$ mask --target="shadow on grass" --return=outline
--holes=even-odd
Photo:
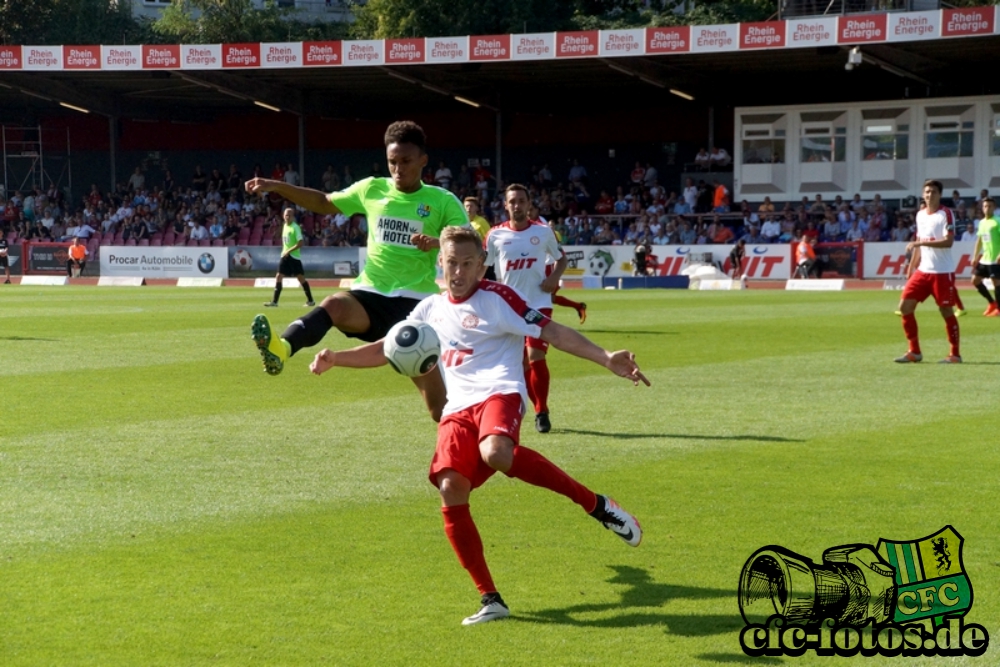
[[[37,341],[52,342],[56,342],[60,339],[45,338],[35,337],[11,336],[0,336],[0,340],[13,341]]]
[[[674,599],[694,599],[735,598],[737,591],[692,587],[654,582],[646,570],[630,566],[612,565],[616,573],[608,582],[626,586],[618,603],[579,604],[527,613],[515,613],[509,619],[527,622],[601,628],[621,628],[641,626],[664,626],[668,633],[684,636],[701,636],[727,633],[739,630],[745,625],[739,615],[702,615],[662,613],[652,608],[661,607]],[[601,618],[587,618],[598,614]]]
[[[771,657],[751,657],[741,653],[706,653],[693,656],[698,659],[715,663],[728,664],[776,665],[782,664],[781,660]]]
[[[975,365],[992,366],[996,366],[1000,365],[1000,362],[977,361],[971,362],[967,361],[963,361],[963,365]]]
[[[671,439],[740,441],[775,442],[798,443],[806,442],[802,439],[792,439],[775,436],[757,435],[706,435],[690,434],[616,433],[563,428],[554,428],[551,433],[587,435],[621,439],[673,438]]]

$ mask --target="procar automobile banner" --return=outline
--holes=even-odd
[[[101,246],[100,251],[101,276],[116,276],[172,279],[182,277],[208,277],[225,278],[229,276],[228,247],[189,247],[181,246],[159,247],[131,246]]]

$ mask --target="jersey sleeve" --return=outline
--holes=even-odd
[[[293,236],[292,241],[290,245],[294,245],[304,241],[303,232],[302,234],[301,226],[296,222],[293,226]]]
[[[565,254],[560,243],[559,242],[554,231],[551,228],[547,227],[545,252],[555,261],[560,260]]]
[[[343,213],[347,215],[351,215],[357,213],[365,213],[364,201],[368,188],[372,181],[371,177],[356,182],[347,188],[343,190],[327,194],[327,200]]]
[[[468,219],[466,212],[462,204],[454,194],[446,191],[446,195],[444,199],[442,217],[442,229],[447,226],[471,226]]]
[[[503,332],[536,338],[540,337],[541,330],[550,323],[551,319],[542,313],[530,307],[520,293],[511,287],[499,283],[484,281],[482,289],[495,294],[494,307],[497,317],[497,328]]]
[[[430,314],[436,295],[432,295],[421,300],[407,316],[406,319],[413,320],[420,322],[429,322]]]
[[[484,242],[486,253],[485,266],[494,266],[497,258],[497,252],[494,245],[496,238],[494,234],[488,234]]]

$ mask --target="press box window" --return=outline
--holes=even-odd
[[[974,122],[954,119],[930,119],[927,123],[927,130],[925,136],[925,158],[953,158],[972,157],[974,153]]]
[[[909,124],[880,123],[867,123],[863,124],[862,147],[863,160],[908,160],[908,138]]]

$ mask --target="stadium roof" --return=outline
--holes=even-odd
[[[273,44],[148,47],[0,47],[0,120],[9,123],[61,113],[76,113],[65,104],[104,115],[138,119],[204,120],[212,115],[258,110],[254,102],[298,114],[336,118],[386,119],[398,116],[400,108],[418,108],[424,113],[457,111],[465,101],[503,112],[574,115],[626,109],[647,109],[690,103],[675,93],[690,94],[699,105],[736,106],[872,100],[911,97],[993,94],[1000,86],[983,73],[1000,71],[999,9],[963,10],[980,13],[983,28],[949,34],[951,10],[731,25],[681,28],[687,47],[653,54],[653,33],[641,30],[497,36],[508,49],[519,38],[543,38],[550,46],[591,41],[594,48],[584,57],[543,56],[523,59],[476,60],[467,54],[472,41],[485,38],[455,37],[466,50],[465,57],[433,63],[431,39],[334,43],[341,58],[347,58],[348,45],[375,45],[379,59],[366,66],[302,66],[309,43],[277,45],[295,51],[297,66],[270,67],[260,63],[207,67],[159,66],[146,59],[151,49],[169,50],[178,57],[186,49],[210,48],[214,56],[250,52],[259,60]],[[627,33],[646,40],[638,55],[621,55],[605,51],[612,33]],[[806,48],[791,44],[795,33],[804,23],[826,33],[813,35]],[[872,20],[879,28],[864,35],[849,32],[844,20]],[[30,49],[48,49],[52,62],[29,66]],[[695,48],[697,30],[720,42],[720,48]],[[859,47],[863,63],[846,71],[849,50]],[[914,35],[893,41],[890,29],[912,25]],[[780,34],[779,43],[753,44],[754,37],[769,33]],[[417,50],[417,65],[393,56],[398,46],[403,58]],[[920,22],[930,19],[931,28],[921,32]]]

